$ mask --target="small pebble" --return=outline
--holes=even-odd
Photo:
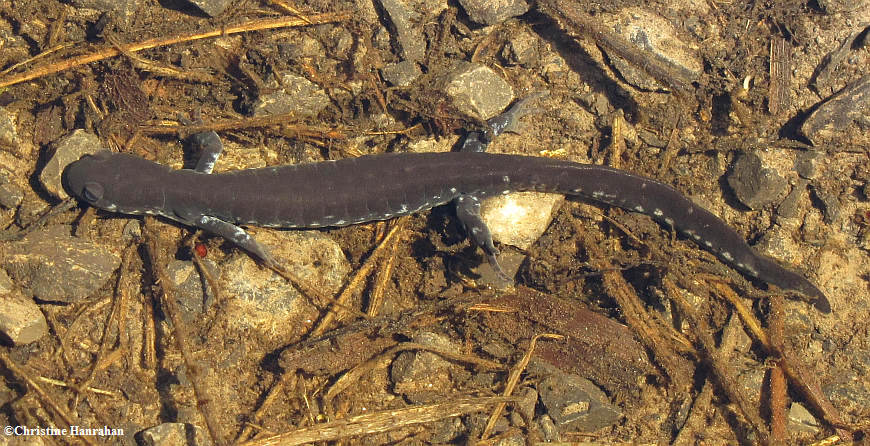
[[[326,92],[317,85],[305,78],[292,72],[278,73],[281,79],[280,85],[274,81],[269,86],[276,90],[262,95],[258,98],[253,107],[253,114],[257,116],[293,113],[300,117],[314,118],[329,105],[330,100]]]
[[[207,435],[201,427],[186,423],[163,423],[140,431],[136,436],[144,446],[203,446],[212,444]]]
[[[16,292],[0,292],[0,333],[15,345],[22,345],[31,343],[40,339],[48,333],[48,327],[45,318],[38,305],[32,300]]]
[[[58,199],[65,199],[69,196],[62,186],[62,172],[69,164],[80,159],[84,155],[97,153],[102,150],[102,143],[96,135],[79,129],[57,142],[54,152],[39,175],[40,182],[45,190]]]
[[[737,159],[726,177],[728,183],[738,200],[749,208],[755,210],[760,209],[767,205],[772,203],[783,194],[788,182],[773,169],[763,167],[761,158],[751,153],[743,153]]]
[[[68,235],[70,230],[67,226],[54,226],[28,234],[23,240],[9,243],[3,265],[24,292],[42,301],[69,302],[77,302],[87,298],[103,286],[120,264],[120,256],[108,248],[86,240]]]
[[[459,2],[465,11],[472,20],[480,24],[489,25],[500,23],[510,18],[519,16],[526,13],[529,9],[529,5],[524,0],[460,0]]]
[[[463,63],[460,67],[450,72],[444,81],[444,92],[452,104],[460,113],[485,119],[489,119],[499,114],[509,106],[514,98],[513,88],[490,68],[482,65],[471,63]]]
[[[11,182],[8,175],[4,172],[0,171],[0,206],[9,209],[14,209],[24,200],[24,192],[17,186]]]
[[[393,362],[391,369],[390,376],[393,383],[393,390],[412,402],[419,403],[430,402],[437,399],[452,388],[451,370],[452,364],[436,353],[421,350],[402,352]],[[421,344],[433,346],[451,351],[458,351],[458,347],[452,344],[449,339],[441,335],[429,332],[424,332],[415,336],[413,341]]]

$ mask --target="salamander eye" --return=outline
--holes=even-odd
[[[94,203],[98,201],[102,198],[104,194],[104,190],[101,184],[94,182],[89,182],[84,184],[82,192],[82,196],[87,202]]]

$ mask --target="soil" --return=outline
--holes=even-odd
[[[491,150],[606,164],[667,182],[726,221],[755,246],[805,274],[827,294],[834,312],[825,315],[800,298],[781,300],[781,294],[747,278],[649,218],[577,199],[564,203],[541,238],[525,252],[505,245],[501,250],[524,256],[513,289],[490,289],[476,270],[486,257],[467,240],[449,205],[386,223],[317,230],[336,242],[353,271],[368,270],[359,282],[340,285],[355,291],[338,307],[307,293],[286,312],[258,325],[239,324],[224,277],[201,287],[217,286],[219,302],[184,325],[182,354],[170,312],[160,302],[181,292],[157,279],[172,259],[191,260],[190,230],[168,221],[149,221],[130,249],[125,227],[130,217],[103,213],[83,218],[79,208],[52,216],[51,221],[113,250],[125,260],[110,281],[86,301],[70,304],[38,302],[51,331],[35,344],[5,347],[1,418],[6,426],[78,426],[122,428],[125,435],[87,437],[96,444],[134,444],[141,430],[167,422],[189,423],[221,444],[284,434],[286,441],[342,440],[345,444],[476,443],[496,405],[479,398],[532,393],[549,376],[583,377],[603,391],[599,403],[618,414],[611,424],[587,432],[581,423],[553,425],[554,409],[533,397],[530,411],[511,401],[488,436],[495,443],[551,441],[711,444],[817,441],[832,435],[865,439],[870,405],[870,335],[866,322],[870,308],[870,140],[867,96],[848,106],[859,115],[825,134],[803,134],[801,125],[836,93],[868,73],[867,9],[836,2],[704,2],[686,5],[661,1],[540,2],[524,14],[486,27],[472,21],[461,3],[409,4],[426,44],[420,74],[406,87],[385,83],[380,70],[407,57],[383,3],[297,1],[299,13],[324,23],[225,34],[137,49],[125,45],[227,29],[282,15],[278,2],[239,1],[215,19],[182,2],[127,1],[104,13],[95,2],[30,0],[0,3],[0,29],[14,44],[1,49],[0,104],[14,116],[19,142],[0,147],[11,181],[25,191],[25,200],[14,209],[0,208],[0,232],[27,228],[57,202],[37,180],[58,140],[78,128],[97,134],[105,147],[179,167],[185,151],[177,115],[200,109],[206,126],[216,123],[229,151],[242,147],[268,166],[406,150],[424,140],[446,149],[483,120],[460,112],[443,94],[443,81],[460,61],[489,67],[511,85],[517,99],[535,91],[549,91],[519,133],[499,136]],[[640,88],[617,60],[618,45],[570,18],[571,13],[604,27],[634,7],[663,16],[699,64],[699,73],[655,73],[653,55],[628,47],[658,82]],[[258,98],[275,91],[274,79],[293,72],[327,92],[325,110],[278,123],[257,123],[251,115]],[[733,163],[750,153],[784,179],[782,191],[754,210],[743,204],[726,178]],[[197,252],[219,265],[244,254],[218,238],[202,234]],[[730,292],[762,324],[774,347],[763,347],[724,296]],[[795,403],[810,410],[815,427],[781,417]],[[523,366],[532,338],[546,332],[563,338],[537,340],[530,366]],[[346,311],[322,331],[316,331],[332,307]],[[85,57],[116,48],[122,53],[83,64]],[[849,41],[833,72],[824,71],[838,48]],[[771,45],[785,45],[786,59],[771,60]],[[785,60],[786,71],[773,80],[770,65]],[[384,233],[398,226],[398,236],[379,248]],[[426,405],[418,420],[400,410]],[[513,56],[511,47],[531,46],[531,55]],[[322,295],[338,292],[317,282],[309,284]],[[287,261],[321,265],[331,260],[305,258]],[[356,424],[341,422],[366,413],[375,417]],[[370,320],[358,315],[374,305],[381,308]],[[73,443],[74,437],[54,436],[48,442]],[[519,371],[516,388],[507,383],[513,370]],[[414,366],[429,370],[428,376],[413,376]],[[219,168],[252,163],[244,158]]]

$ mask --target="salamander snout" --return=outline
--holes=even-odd
[[[106,174],[106,166],[103,165],[111,153],[107,151],[91,155],[86,156],[79,160],[72,163],[64,170],[62,178],[63,184],[68,193],[94,206],[103,207],[101,205],[106,193],[103,183],[100,179]]]

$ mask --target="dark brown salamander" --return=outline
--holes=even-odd
[[[273,266],[274,261],[264,248],[237,225],[252,225],[282,228],[308,228],[343,226],[406,215],[457,200],[459,217],[476,243],[482,246],[495,266],[495,252],[489,232],[479,217],[478,199],[515,191],[532,190],[578,196],[648,215],[660,223],[675,228],[744,274],[814,298],[814,304],[820,311],[831,312],[826,296],[807,279],[753,250],[738,233],[716,216],[697,205],[670,186],[655,180],[613,168],[538,157],[482,153],[477,145],[460,152],[434,153],[395,153],[316,163],[241,170],[210,174],[216,154],[210,152],[195,170],[175,170],[139,157],[105,151],[70,164],[63,176],[70,193],[94,206],[114,213],[159,215],[221,235]],[[496,134],[516,120],[518,107],[510,109],[501,127],[489,121]],[[206,146],[213,146],[217,136],[210,132],[199,136]],[[485,146],[487,138],[473,135],[477,139]]]

